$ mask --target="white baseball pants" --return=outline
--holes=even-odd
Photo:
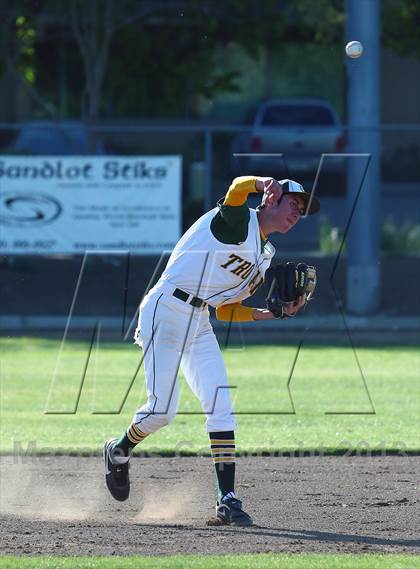
[[[153,433],[173,420],[177,411],[179,389],[177,375],[180,366],[191,389],[201,402],[202,410],[206,416],[208,432],[228,431],[236,429],[236,422],[233,414],[225,366],[218,343],[209,320],[208,307],[197,308],[171,295],[176,287],[165,282],[156,285],[147,295],[141,304],[135,341],[143,348],[147,395],[147,402],[135,414],[134,421],[145,434]]]

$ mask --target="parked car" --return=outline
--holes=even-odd
[[[341,153],[345,146],[345,140],[343,127],[336,113],[329,102],[322,99],[308,98],[268,99],[259,105],[253,114],[252,131],[240,133],[233,138],[231,146],[231,163],[233,175],[242,175],[256,173],[273,175],[280,173],[286,177],[298,175],[314,174],[317,170],[321,155],[325,153]],[[338,172],[344,168],[344,159],[339,157],[325,159],[324,165],[325,171]]]
[[[39,155],[71,155],[102,154],[105,152],[103,143],[96,136],[91,142],[89,139],[89,134],[86,127],[83,123],[76,121],[64,121],[60,122],[48,121],[32,121],[22,123],[14,139],[7,148],[8,153]],[[93,146],[93,153],[91,149]]]

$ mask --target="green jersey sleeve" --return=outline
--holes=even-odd
[[[238,244],[243,242],[247,239],[250,214],[248,206],[246,202],[242,205],[236,206],[227,205],[223,204],[224,198],[222,198],[217,204],[219,210],[213,219],[210,226],[212,232],[215,238],[221,242],[227,244]]]

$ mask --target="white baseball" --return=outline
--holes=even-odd
[[[348,57],[353,58],[358,58],[362,55],[363,51],[363,45],[358,41],[352,41],[346,44],[345,50]]]

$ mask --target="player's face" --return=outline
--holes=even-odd
[[[276,221],[277,231],[281,233],[286,233],[296,225],[300,218],[305,212],[304,201],[301,197],[291,194],[285,194],[280,201],[275,213]]]

